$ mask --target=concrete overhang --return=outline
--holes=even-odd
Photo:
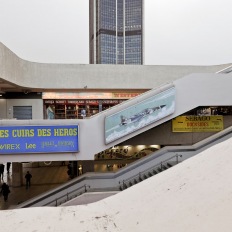
[[[0,91],[5,92],[73,92],[110,91],[124,91],[128,90],[133,91],[145,91],[176,80],[192,73],[215,73],[228,67],[232,64],[226,64],[210,66],[190,66],[186,65],[182,66],[168,65],[99,65],[81,64],[57,64],[39,63],[27,61],[20,58],[4,45],[0,42]]]

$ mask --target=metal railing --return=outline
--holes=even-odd
[[[215,73],[219,74],[227,74],[231,72],[232,72],[232,65],[229,66],[223,69],[218,71],[218,72]]]
[[[133,185],[133,181],[142,181],[144,174],[147,178],[147,174],[150,178],[152,176],[151,174],[153,171],[154,170],[159,168],[160,166],[160,172],[164,170],[164,165],[168,163],[168,161],[170,161],[175,158],[175,165],[179,163],[181,161],[178,159],[182,157],[182,155],[180,155],[176,154],[176,155],[171,157],[167,159],[162,161],[159,163],[133,176],[125,180],[119,181],[119,187],[122,191],[123,190]],[[150,176],[149,174],[150,172]]]
[[[48,202],[43,206],[54,206],[58,207],[57,206],[62,204],[70,200],[87,192],[87,189],[90,189],[90,186],[86,185],[84,185],[80,187],[79,188],[72,191],[68,192],[65,194],[49,202]]]

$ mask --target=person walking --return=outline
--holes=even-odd
[[[4,169],[5,165],[4,164],[0,164],[0,177],[3,181],[4,173]]]
[[[7,162],[7,173],[8,175],[10,171],[11,163],[9,162]]]
[[[3,183],[1,190],[2,195],[4,196],[4,201],[6,202],[8,200],[8,196],[10,192],[9,186],[5,183]]]
[[[31,180],[32,176],[28,170],[25,176],[26,182],[26,189],[28,189],[29,188],[31,184]]]

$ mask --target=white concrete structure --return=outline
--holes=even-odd
[[[147,66],[143,65],[91,65],[69,64],[44,64],[31,62],[21,59],[1,43],[0,44],[0,80],[4,82],[0,84],[1,91],[30,91],[34,92],[53,91],[95,91],[118,90],[148,90],[178,79],[192,73],[214,73],[231,65],[232,64],[227,64],[212,66],[173,66],[151,65]],[[83,88],[87,85],[87,89]]]
[[[79,141],[80,152],[76,153],[58,154],[36,154],[28,155],[24,154],[10,155],[0,155],[0,162],[46,161],[65,160],[92,160],[95,154],[104,150],[165,122],[198,106],[203,105],[219,106],[218,105],[231,106],[232,93],[231,89],[232,83],[232,74],[214,74],[218,71],[230,66],[230,64],[226,65],[212,66],[132,66],[110,65],[88,65],[40,64],[22,60],[2,44],[0,44],[0,77],[2,81],[2,91],[30,91],[34,92],[53,91],[86,91],[83,86],[87,86],[88,91],[105,91],[111,89],[124,90],[151,90],[139,96],[98,114],[89,119],[79,120],[44,120],[33,117],[34,120],[0,120],[0,126],[31,125],[61,125],[78,124],[80,128]],[[105,143],[104,124],[105,117],[113,114],[144,100],[173,86],[176,88],[176,107],[174,113],[164,118],[145,127],[106,145]],[[3,99],[0,106],[2,111],[8,114],[8,106],[13,105],[22,104],[16,100]],[[41,106],[39,102],[29,103],[34,106],[39,106],[33,115],[42,115],[41,111],[42,101],[41,99]],[[25,105],[29,100],[28,99],[24,101]]]

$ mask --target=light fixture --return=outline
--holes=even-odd
[[[48,166],[51,165],[52,161],[45,161],[44,164]]]

